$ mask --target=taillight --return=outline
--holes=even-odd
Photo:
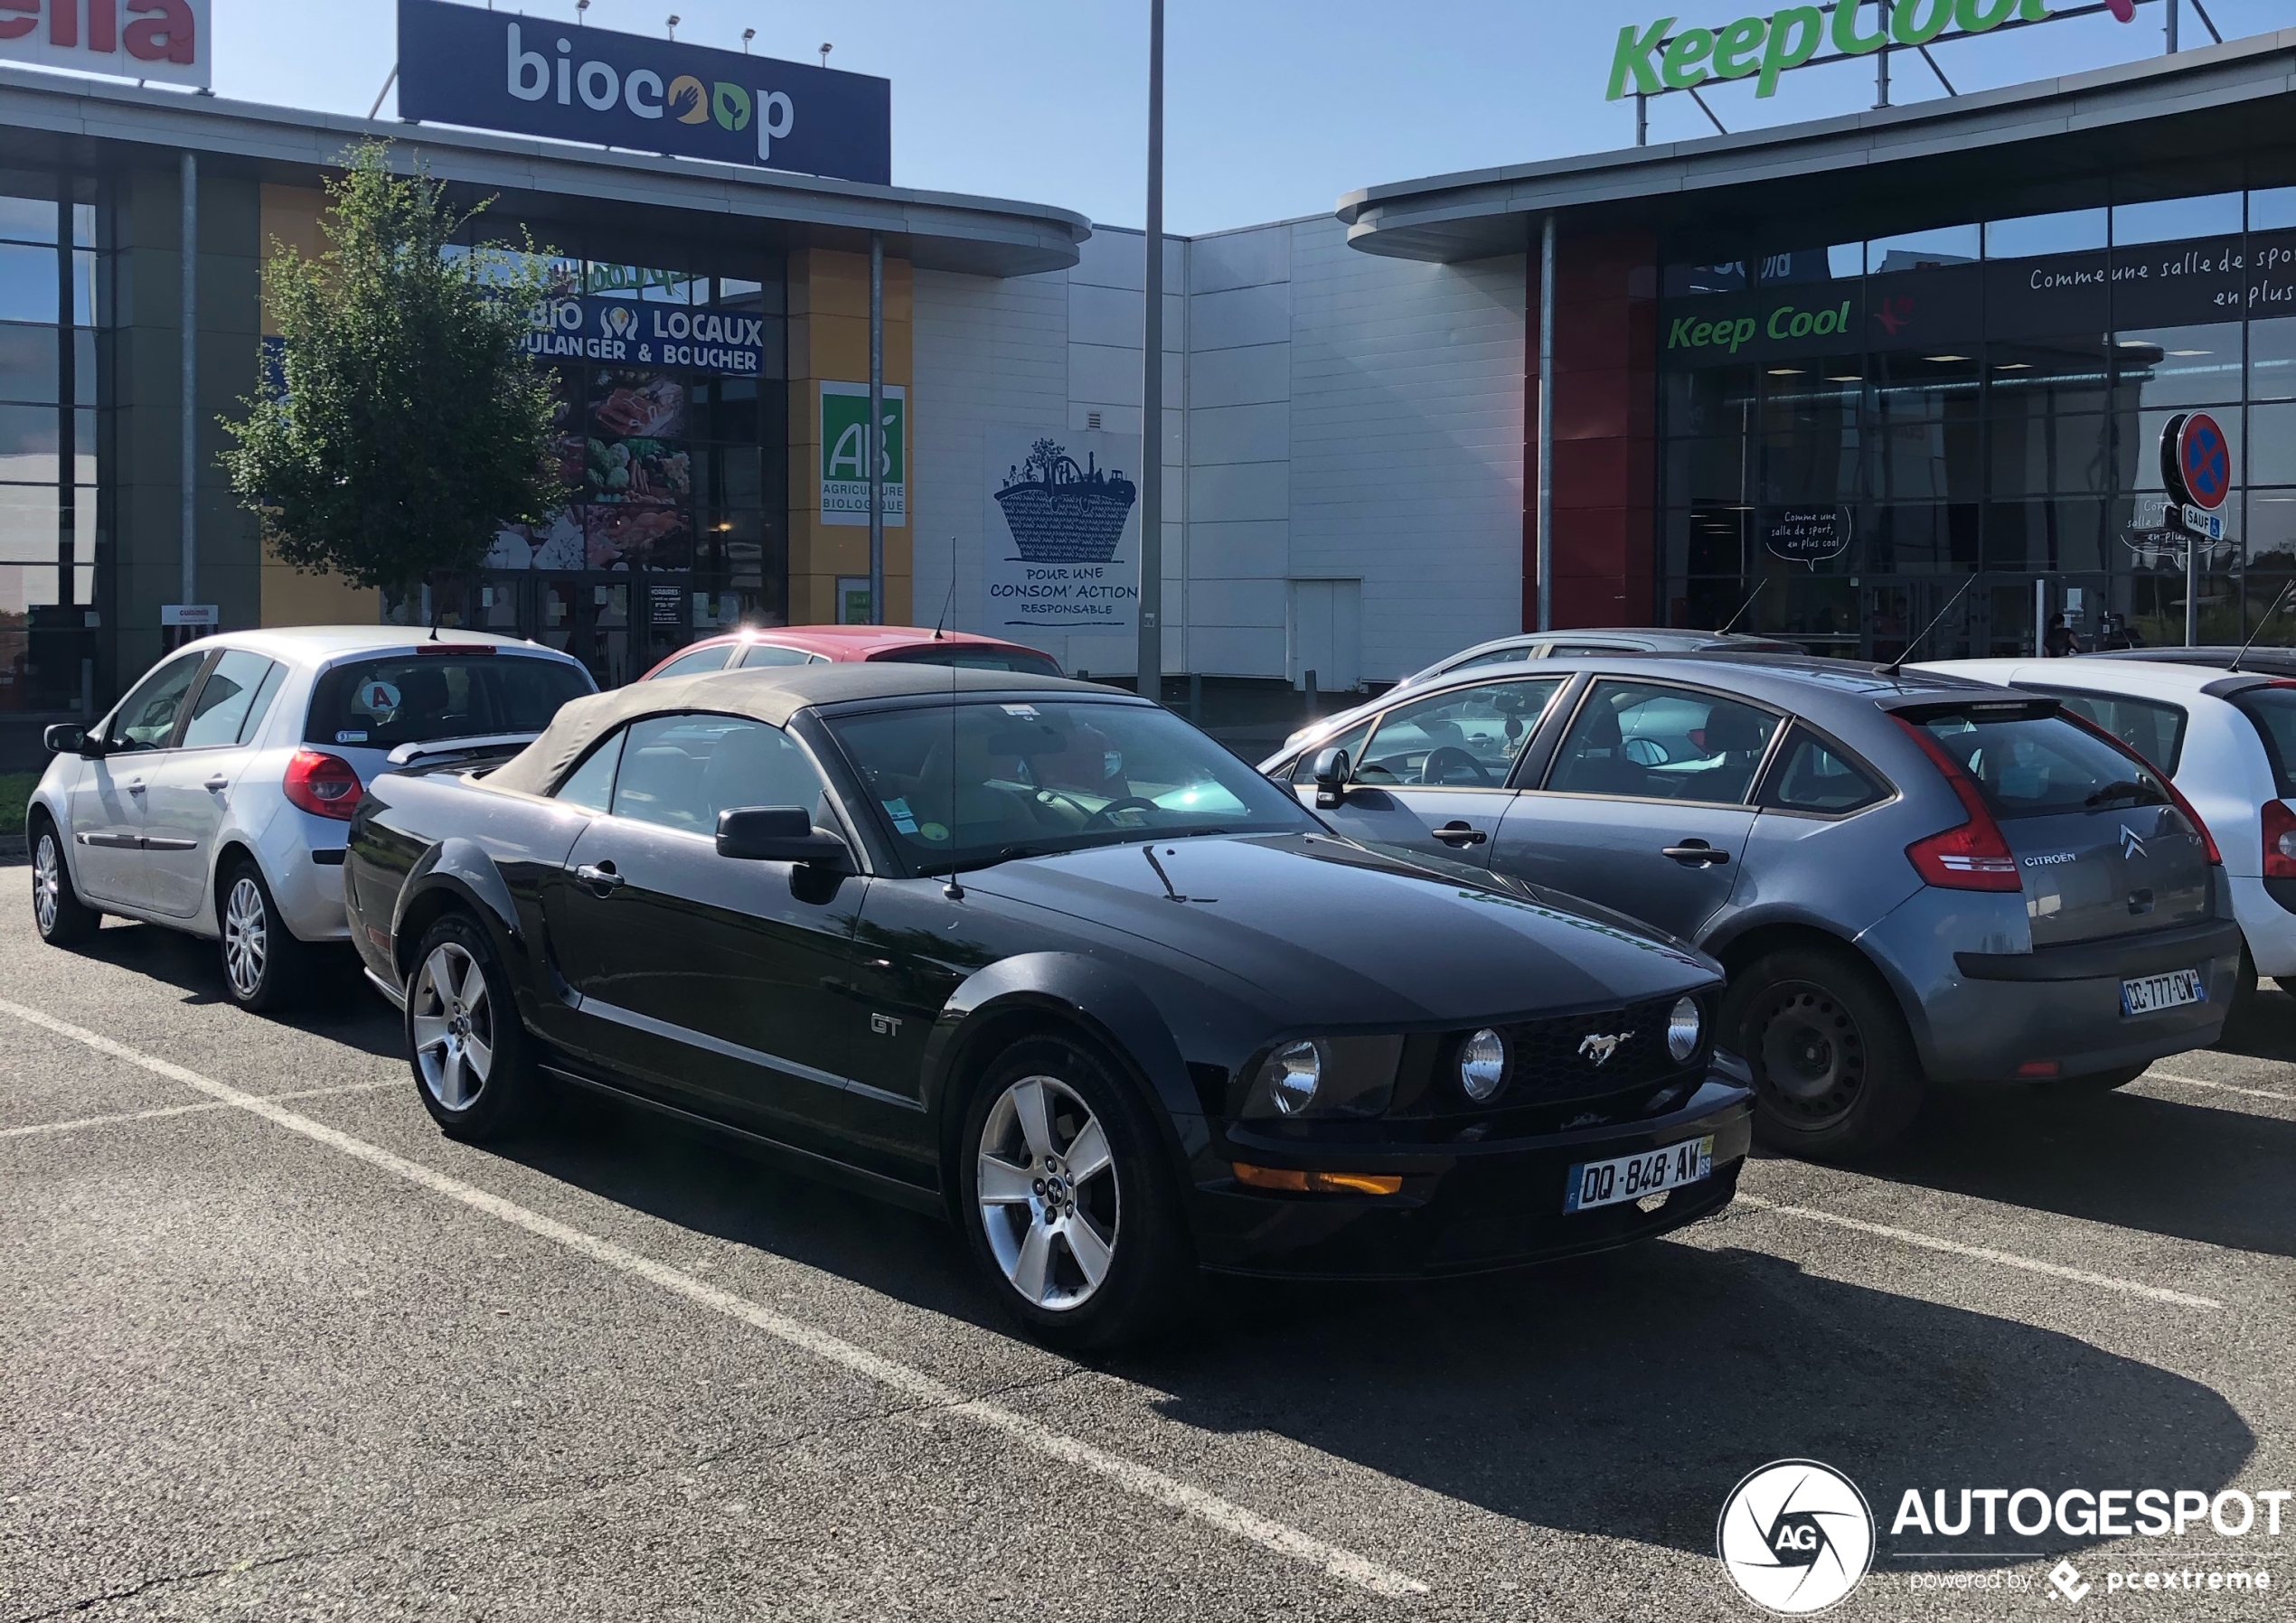
[[[292,804],[315,814],[345,821],[351,820],[362,793],[362,783],[353,765],[334,755],[306,749],[297,751],[289,762],[283,783],[284,793]]]
[[[2016,858],[1975,783],[1925,730],[1900,717],[1893,717],[1932,760],[1959,798],[1969,816],[1965,823],[1908,845],[1905,855],[1925,883],[1937,887],[1994,892],[2018,892],[2023,889]]]
[[[2180,790],[2167,774],[2160,772],[2122,739],[2075,711],[2063,708],[2058,717],[2080,727],[2152,773],[2200,839],[2208,866],[2222,866],[2221,854],[2207,826]]]
[[[2282,800],[2271,800],[2263,802],[2262,809],[2263,852],[2263,876],[2267,878],[2296,878],[2296,813]]]

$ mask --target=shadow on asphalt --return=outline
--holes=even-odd
[[[257,1023],[273,1019],[379,1056],[399,1057],[403,1052],[398,1017],[362,975],[354,952],[347,946],[315,949],[315,960],[308,995],[300,1007],[276,1016],[244,1015]],[[202,1006],[227,1003],[217,943],[162,926],[110,919],[92,942],[75,950],[80,955],[114,965],[178,989],[186,1005]]]
[[[2171,1100],[2123,1092],[2084,1095],[2037,1089],[1935,1093],[1907,1136],[1881,1154],[1858,1162],[1857,1171],[1886,1179],[2217,1246],[2276,1256],[2296,1256],[2296,1203],[2290,1195],[2290,1168],[2296,1166],[2296,1122],[2210,1102],[2199,1093]],[[2254,1018],[2217,1051],[2296,1061],[2296,999],[2276,990],[2261,995]],[[2178,1071],[2178,1056],[2160,1066]]]

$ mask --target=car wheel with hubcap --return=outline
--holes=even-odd
[[[532,1113],[536,1089],[513,990],[489,935],[475,920],[456,912],[436,921],[420,943],[407,990],[405,1024],[408,1049],[422,1103],[443,1131],[459,1140],[478,1140],[501,1136],[522,1125]]]
[[[227,872],[219,893],[220,948],[227,994],[235,1005],[250,1011],[271,1011],[291,1006],[303,994],[309,965],[309,949],[289,932],[279,916],[271,894],[257,864],[243,858]]]
[[[1724,1002],[1723,1027],[1753,1067],[1756,1086],[1755,1130],[1765,1145],[1790,1154],[1821,1160],[1876,1150],[1903,1131],[1919,1110],[1924,1084],[1907,1028],[1894,999],[1872,972],[1840,952],[1797,946],[1766,954],[1734,977]]]
[[[1043,1339],[1071,1347],[1106,1346],[1134,1339],[1173,1319],[1194,1275],[1175,1190],[1148,1107],[1108,1064],[1079,1044],[1049,1037],[1023,1041],[999,1056],[971,1096],[958,1148],[960,1219],[998,1298]]]
[[[36,928],[45,943],[61,947],[75,945],[93,938],[100,925],[101,915],[80,901],[69,870],[61,834],[44,815],[33,824],[33,896]]]

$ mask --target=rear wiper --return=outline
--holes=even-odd
[[[2132,781],[2119,781],[2108,784],[2086,797],[2084,806],[2089,809],[2099,809],[2109,802],[2136,804],[2168,804],[2166,798],[2152,785]]]

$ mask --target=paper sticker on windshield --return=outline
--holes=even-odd
[[[334,741],[338,744],[362,744],[368,741],[368,732],[363,729],[339,730],[334,736]]]
[[[1008,704],[999,707],[1007,714],[1022,719],[1034,720],[1039,718],[1039,711],[1034,706],[1026,704]]]
[[[913,820],[913,811],[905,798],[884,800],[880,802],[889,816],[899,820]]]
[[[380,716],[396,711],[401,703],[401,692],[393,683],[378,679],[367,682],[361,687],[358,703],[360,708]]]

